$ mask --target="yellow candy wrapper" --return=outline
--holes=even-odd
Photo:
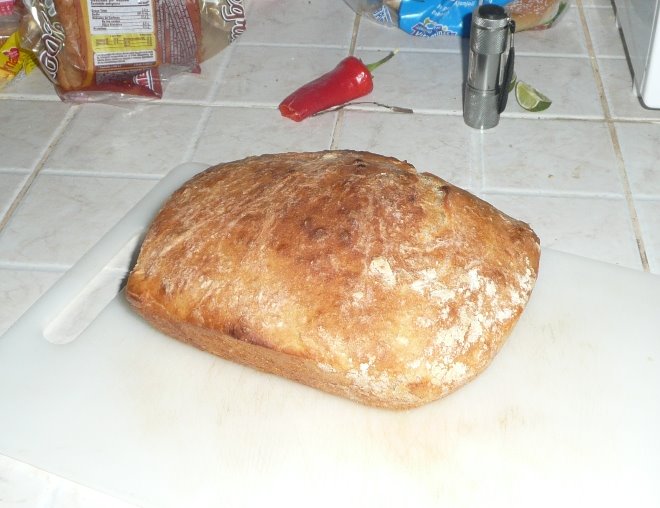
[[[32,54],[20,47],[20,40],[18,32],[14,32],[0,47],[0,90],[13,79],[22,71],[27,75],[36,67],[36,63]]]

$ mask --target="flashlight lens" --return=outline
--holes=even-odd
[[[497,20],[506,19],[507,17],[505,10],[501,6],[492,4],[484,5],[479,7],[478,12],[479,16],[485,19],[490,20]]]

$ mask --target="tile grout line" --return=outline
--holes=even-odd
[[[337,114],[330,139],[330,149],[336,149],[338,145],[338,140],[344,121],[344,109],[340,108]],[[357,38],[359,30],[361,17],[358,13],[355,16],[348,53],[350,55],[354,55],[357,44]]]
[[[374,46],[365,44],[357,46],[340,44],[330,44],[326,45],[320,44],[298,43],[258,42],[246,42],[238,44],[241,47],[257,48],[261,47],[276,48],[296,48],[333,49],[344,49],[348,48],[352,55],[355,50],[370,51],[384,51],[383,46]],[[463,51],[461,48],[429,48],[406,46],[400,46],[396,48],[401,53],[440,54],[455,55],[462,55]],[[589,53],[572,53],[527,51],[516,52],[516,56],[527,57],[561,58],[572,59],[585,59],[589,58]],[[626,56],[614,55],[603,55],[601,58],[623,60]]]
[[[502,114],[502,118],[551,122],[556,121],[571,121],[600,123],[604,121],[604,116],[574,115],[553,115],[549,113],[537,116],[522,112],[506,112]],[[277,109],[277,105],[272,103],[231,101],[218,100],[206,104],[210,109],[229,108],[262,109],[272,110]],[[397,112],[393,112],[385,108],[372,105],[364,105],[352,104],[343,109],[348,111],[364,113],[401,114]],[[418,108],[414,110],[415,115],[436,116],[449,116],[453,117],[462,116],[462,110],[437,110],[426,108]],[[656,124],[659,120],[654,118],[636,117],[619,117],[614,120],[618,123],[635,123]],[[169,101],[167,105],[200,107],[204,108],[205,104],[197,102],[177,102]]]
[[[506,112],[502,114],[502,118],[553,122],[551,121],[604,122],[604,116],[574,115],[553,115],[549,113],[537,116],[522,112]],[[277,109],[277,105],[273,103],[266,103],[250,101],[225,101],[219,100],[205,104],[197,102],[179,102],[169,101],[167,105],[201,107],[207,106],[212,109],[229,108],[262,109],[271,110]],[[397,112],[393,112],[385,108],[372,105],[361,105],[353,104],[342,109],[354,112],[392,114],[403,114]],[[426,108],[418,108],[414,110],[415,115],[436,116],[462,116],[462,110],[437,110]],[[620,117],[611,120],[620,123],[634,123],[657,124],[660,119],[641,117]]]
[[[23,95],[19,94],[12,94],[9,92],[5,92],[0,95],[0,101],[28,101],[43,102],[60,103],[63,101],[56,95],[33,94],[31,95],[27,94]]]
[[[213,102],[213,99],[216,95],[220,87],[220,82],[236,50],[238,43],[232,43],[224,51],[223,60],[219,66],[213,78],[213,83],[206,96],[204,103],[205,106]]]
[[[179,162],[181,163],[188,162],[192,162],[192,158],[199,145],[202,134],[205,130],[210,118],[212,107],[203,107],[198,123],[191,137],[191,139],[182,158]]]
[[[199,105],[203,108],[199,121],[192,136],[192,140],[188,146],[181,162],[190,161],[198,147],[201,137],[207,126],[211,115],[213,99],[216,97],[221,85],[221,80],[234,54],[238,44],[230,44],[225,50],[225,54],[222,61],[213,77],[213,82],[205,98],[204,103]]]
[[[17,175],[24,176],[29,175],[30,172],[31,174],[31,170],[17,168],[13,168],[9,167],[10,168],[0,168],[0,175]]]
[[[202,108],[207,107],[213,109],[225,108],[264,109],[272,110],[277,109],[277,104],[264,102],[246,101],[218,100],[206,103],[202,102],[167,101],[166,106],[189,106]],[[528,113],[508,111],[502,114],[502,118],[548,122],[557,121],[600,122],[604,120],[604,116],[574,115],[563,114],[559,115],[546,114],[535,116]],[[343,109],[354,112],[369,113],[402,114],[390,111],[385,108],[372,105],[362,105],[352,104]],[[426,108],[418,108],[414,111],[416,115],[437,116],[462,116],[463,112],[459,110],[437,110]],[[621,116],[611,120],[620,123],[633,123],[658,124],[660,118],[632,117]],[[0,168],[0,172],[5,171]]]
[[[235,44],[238,46],[248,48],[250,47],[255,48],[263,47],[272,48],[303,48],[326,49],[346,49],[350,46],[343,44],[316,44],[303,42],[297,43],[288,43],[274,42],[260,41],[258,42],[242,42]]]
[[[65,130],[73,119],[79,110],[79,106],[73,105],[67,112],[50,139],[46,148],[41,155],[34,168],[30,173],[27,179],[6,211],[0,221],[0,233],[2,232],[31,187],[35,180],[42,170],[48,157],[63,135]]]
[[[578,8],[578,12],[584,33],[595,82],[597,87],[605,120],[618,164],[619,173],[623,184],[624,195],[626,202],[636,241],[641,263],[644,271],[650,272],[650,268],[638,215],[636,209],[634,199],[626,169],[624,160],[614,120],[612,118],[602,79],[589,28],[587,23],[582,0],[576,0],[576,4]]]
[[[88,178],[119,179],[134,180],[153,181],[157,181],[166,176],[166,173],[141,173],[117,172],[98,170],[99,171],[89,170],[63,169],[42,169],[40,174],[54,176],[73,177]]]

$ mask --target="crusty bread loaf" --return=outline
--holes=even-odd
[[[528,226],[501,213],[487,203],[433,175],[417,173],[411,164],[366,152],[328,151],[257,156],[213,167],[191,179],[168,200],[149,229],[125,289],[129,301],[140,314],[165,333],[217,355],[364,403],[387,408],[409,408],[436,400],[471,380],[490,363],[521,314],[535,283],[539,259],[539,240]]]
[[[160,84],[147,83],[158,78],[155,69],[162,65],[171,64],[178,67],[194,70],[198,69],[201,51],[201,23],[199,6],[197,0],[172,0],[144,6],[147,10],[153,9],[153,19],[144,20],[146,24],[144,42],[124,41],[113,49],[109,44],[118,33],[114,31],[106,35],[108,40],[96,40],[97,50],[93,50],[92,38],[88,10],[92,8],[79,0],[52,0],[57,22],[63,33],[63,46],[56,56],[56,62],[54,66],[55,80],[60,92],[65,94],[78,91],[92,92],[111,92],[151,96],[161,94]],[[112,53],[123,57],[101,63],[95,62],[95,55]],[[141,49],[139,44],[147,44],[142,50],[143,54],[136,60],[128,56]],[[124,35],[139,36],[139,32],[133,35],[134,28],[126,27]],[[127,21],[116,19],[120,26]],[[97,32],[94,37],[102,37]],[[77,97],[74,92],[70,97]]]

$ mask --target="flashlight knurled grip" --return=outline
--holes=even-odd
[[[471,50],[477,54],[501,54],[505,52],[507,48],[509,39],[509,31],[497,27],[497,29],[490,29],[476,25],[472,27],[474,31],[470,41]]]
[[[513,33],[516,26],[500,5],[488,4],[476,8],[472,16],[467,78],[465,85],[463,111],[464,119],[467,125],[480,129],[492,128],[498,124],[500,114],[504,109],[508,92],[507,88],[513,69]]]

